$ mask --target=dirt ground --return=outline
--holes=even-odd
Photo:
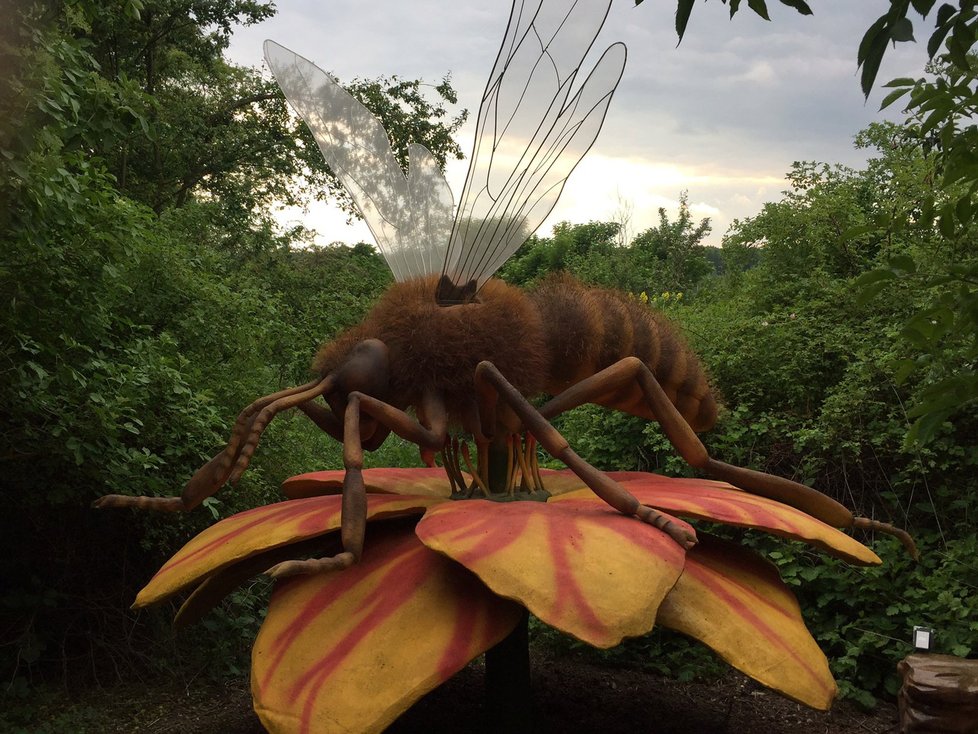
[[[884,702],[871,712],[862,711],[850,702],[840,702],[828,713],[816,712],[789,701],[734,672],[714,683],[683,683],[646,672],[603,667],[575,656],[534,656],[532,682],[536,730],[542,734],[600,732],[604,734],[632,734],[636,732],[698,734],[757,732],[768,734],[811,732],[826,734],[896,732],[896,707]],[[215,685],[161,688],[123,687],[102,692],[115,726],[99,726],[99,734],[260,734],[264,731],[251,709],[250,696],[244,681],[221,687]],[[490,731],[484,718],[484,667],[477,661],[417,703],[388,730],[392,734],[479,734]]]

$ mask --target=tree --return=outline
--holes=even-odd
[[[639,287],[633,286],[634,290],[658,293],[663,291],[688,292],[707,274],[714,270],[706,255],[706,248],[701,242],[711,232],[710,219],[705,217],[695,224],[688,205],[688,195],[686,191],[680,193],[679,212],[676,221],[670,222],[666,210],[660,207],[658,211],[659,224],[644,231],[636,236],[631,244],[632,259],[635,270],[648,282]]]
[[[658,294],[666,291],[679,292],[692,290],[706,274],[715,271],[702,241],[710,232],[709,218],[694,222],[688,204],[687,193],[681,192],[679,214],[675,221],[670,221],[664,208],[659,209],[659,224],[642,232],[625,245],[621,244],[622,222],[593,222],[575,225],[565,222],[556,224],[551,238],[530,237],[500,270],[501,277],[514,284],[529,285],[552,272],[567,271],[587,284],[624,290],[637,294]]]
[[[584,224],[559,223],[555,224],[551,238],[530,237],[500,269],[500,277],[514,284],[528,285],[552,272],[567,271],[590,283],[602,285],[616,285],[611,280],[615,279],[617,269],[609,260],[614,260],[617,251],[616,244],[621,224],[614,222],[592,222]]]
[[[878,226],[895,233],[910,225],[927,229],[936,221],[943,236],[955,244],[951,249],[955,254],[942,272],[934,273],[911,255],[898,256],[889,266],[866,274],[859,283],[871,297],[891,281],[910,278],[921,289],[934,294],[934,301],[922,305],[903,327],[901,335],[919,350],[918,357],[902,361],[898,374],[904,378],[915,369],[934,370],[951,344],[967,356],[959,370],[943,375],[909,412],[915,420],[907,438],[926,442],[935,435],[942,424],[963,406],[978,401],[978,373],[973,366],[978,357],[978,265],[968,257],[975,243],[971,225],[977,213],[973,202],[978,189],[978,127],[975,116],[978,111],[978,63],[972,51],[978,39],[978,1],[960,0],[941,4],[934,15],[934,26],[927,43],[931,77],[894,79],[884,86],[893,90],[882,100],[882,109],[907,97],[905,133],[893,138],[899,145],[929,154],[937,187],[910,209],[879,212],[873,224],[858,228],[859,234]],[[915,41],[912,13],[926,19],[937,4],[935,0],[890,0],[890,8],[866,30],[856,54],[862,90],[867,97],[874,84],[883,57],[890,43]],[[678,0],[676,28],[682,40],[695,0]],[[799,0],[780,0],[803,14],[811,14],[811,7]],[[754,12],[768,20],[765,0],[747,3]],[[740,9],[740,0],[729,0],[731,18]]]
[[[275,12],[271,2],[259,0],[143,0],[139,14],[97,13],[83,34],[105,77],[115,84],[125,81],[137,84],[143,93],[139,108],[147,127],[119,141],[104,141],[98,150],[125,194],[151,206],[157,212],[186,204],[192,198],[221,198],[227,210],[243,216],[278,205],[301,205],[309,196],[334,199],[352,215],[356,210],[347,192],[330,173],[309,131],[298,117],[292,114],[275,82],[255,70],[230,65],[222,56],[234,27],[260,22]],[[452,135],[465,120],[465,112],[450,118],[444,104],[457,102],[448,77],[433,87],[434,102],[423,95],[421,81],[395,78],[353,81],[348,90],[376,113],[388,131],[398,160],[406,166],[408,142],[426,144],[443,167],[448,156],[463,157]]]

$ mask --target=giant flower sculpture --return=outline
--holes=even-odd
[[[368,536],[361,562],[347,570],[293,577],[278,581],[253,651],[252,684],[255,710],[271,732],[379,732],[414,702],[513,631],[527,609],[545,623],[599,648],[609,648],[658,624],[701,640],[737,669],[789,697],[814,708],[828,709],[837,691],[826,660],[803,623],[798,604],[771,564],[749,550],[699,532],[697,545],[687,552],[658,529],[615,512],[568,472],[542,472],[551,497],[545,502],[451,501],[448,478],[438,469],[380,469],[363,471],[368,491]],[[136,606],[150,605],[183,591],[194,590],[178,613],[178,623],[192,622],[237,584],[277,563],[339,543],[342,470],[294,476],[282,487],[289,500],[237,514],[203,531],[167,562],[138,596]],[[803,541],[855,564],[880,564],[879,557],[851,537],[791,507],[743,492],[722,482],[619,471],[611,474],[642,502],[683,517],[754,528]]]

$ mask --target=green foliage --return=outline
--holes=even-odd
[[[605,276],[616,268],[608,262],[617,262],[619,253],[616,243],[620,230],[619,224],[594,222],[578,225],[562,222],[554,226],[552,238],[530,237],[503,266],[498,274],[506,280],[517,285],[528,285],[552,272],[567,271],[578,274],[583,270],[594,276],[598,270]],[[598,274],[597,282],[603,278]]]
[[[710,249],[701,243],[710,231],[709,220],[705,218],[696,224],[691,217],[686,191],[680,194],[678,218],[671,222],[664,207],[658,210],[659,223],[639,234],[627,243],[620,242],[622,226],[613,222],[594,222],[578,225],[558,222],[551,238],[530,237],[500,270],[499,276],[514,284],[529,285],[552,272],[565,271],[590,284],[621,289],[637,294],[683,293],[694,290],[704,277],[715,270],[714,263],[707,257]]]
[[[613,411],[594,405],[586,405],[564,414],[555,424],[564,436],[573,436],[573,448],[595,466],[604,470],[616,470],[626,468],[646,469],[651,467],[651,458],[647,453],[642,437],[646,421],[621,412]],[[553,466],[563,468],[558,463]]]
[[[659,224],[636,235],[631,244],[633,255],[631,265],[634,269],[633,282],[630,288],[633,292],[658,292],[669,291],[681,293],[691,291],[707,275],[713,272],[714,268],[706,253],[709,248],[701,244],[711,231],[709,219],[705,218],[698,223],[694,223],[688,204],[687,191],[680,194],[678,218],[671,223],[664,208],[658,210]]]
[[[946,21],[954,29],[937,64],[933,65],[934,79],[897,79],[886,85],[895,89],[883,102],[884,108],[909,92],[908,119],[900,142],[905,149],[920,151],[930,158],[937,185],[912,209],[904,207],[880,219],[880,226],[930,228],[936,227],[947,243],[947,261],[939,264],[923,259],[915,252],[865,275],[860,284],[867,299],[888,288],[907,282],[930,295],[904,324],[900,335],[918,354],[901,362],[902,379],[913,373],[926,375],[930,384],[908,413],[915,420],[907,441],[926,443],[938,434],[945,421],[965,405],[978,401],[978,378],[973,367],[978,354],[978,265],[973,255],[975,239],[973,202],[978,188],[978,165],[975,158],[978,128],[974,121],[977,109],[975,96],[976,62],[974,55],[960,53],[962,48],[969,48],[978,35],[978,22],[973,19],[973,12],[968,25],[960,18]]]
[[[123,137],[99,139],[95,147],[125,195],[150,206],[156,213],[196,200],[218,198],[228,226],[237,230],[249,224],[257,212],[285,205],[301,205],[311,197],[334,200],[356,217],[351,198],[325,164],[312,135],[301,120],[291,112],[275,82],[254,69],[233,66],[222,57],[234,26],[255,24],[274,14],[274,4],[259,0],[145,0],[138,16],[108,12],[91,13],[79,31],[106,79],[140,92],[132,106],[140,112],[143,128]],[[425,144],[442,167],[449,156],[461,159],[461,151],[451,136],[465,120],[465,112],[450,118],[444,105],[457,101],[448,77],[433,87],[434,102],[422,94],[420,80],[383,79],[354,81],[347,88],[376,114],[389,132],[397,160],[406,166],[408,142]]]
[[[930,232],[936,229],[956,249],[941,267],[932,259],[917,260],[913,252],[893,253],[899,266],[886,265],[865,274],[858,283],[867,299],[882,291],[893,278],[910,280],[917,289],[931,293],[931,299],[921,300],[904,325],[900,335],[919,353],[901,361],[900,374],[918,371],[931,383],[908,411],[914,421],[907,438],[910,443],[931,441],[960,407],[978,401],[978,379],[973,366],[978,354],[978,267],[968,253],[973,249],[974,198],[978,190],[978,146],[976,60],[972,50],[978,38],[978,8],[973,0],[958,0],[958,4],[942,2],[933,16],[934,27],[927,43],[931,77],[898,78],[883,86],[892,90],[883,98],[882,109],[905,98],[908,117],[904,131],[891,137],[894,145],[926,155],[933,169],[928,179],[937,184],[915,201],[899,200],[873,213],[870,222],[856,225],[848,232],[898,234],[907,228]],[[926,19],[937,4],[934,0],[890,0],[890,7],[866,31],[856,53],[862,91],[868,97],[889,44],[915,40],[912,14]],[[678,35],[682,39],[695,0],[678,0],[676,24]],[[757,13],[767,19],[764,2],[747,4]],[[785,2],[808,14],[808,5]],[[730,1],[731,17],[740,5]],[[839,238],[844,245],[849,237]]]
[[[798,544],[775,543],[771,539],[758,537],[747,540],[778,565],[783,578],[798,598],[807,623],[829,659],[834,675],[839,679],[841,693],[870,707],[875,703],[875,695],[895,696],[900,683],[895,664],[913,651],[910,633],[915,624],[936,629],[935,650],[962,657],[972,656],[978,647],[978,624],[972,612],[978,602],[978,567],[975,563],[978,541],[973,535],[944,543],[935,534],[925,533],[917,536],[923,552],[920,563],[912,562],[891,538],[876,543],[876,550],[887,562],[881,567],[859,568],[825,558]]]
[[[950,259],[975,261],[960,239],[948,240],[933,221],[915,217],[895,227],[892,212],[919,211],[933,193],[933,157],[916,148],[898,144],[907,131],[894,125],[875,125],[858,136],[858,144],[879,151],[862,171],[811,163],[797,163],[788,174],[791,189],[752,218],[736,223],[723,242],[724,273],[704,278],[692,299],[658,298],[654,304],[677,322],[701,357],[724,404],[717,425],[702,438],[716,458],[797,479],[828,493],[862,515],[890,521],[914,533],[924,558],[915,565],[891,538],[875,543],[885,565],[878,569],[856,569],[782,540],[734,533],[779,565],[784,579],[798,596],[808,624],[829,658],[844,694],[866,704],[895,692],[895,662],[907,654],[912,625],[925,624],[941,631],[939,651],[971,656],[978,647],[978,630],[968,610],[978,604],[975,554],[978,489],[975,485],[977,410],[957,404],[962,392],[941,392],[955,419],[938,424],[928,445],[905,441],[915,406],[946,386],[947,375],[966,375],[970,351],[952,338],[962,315],[937,315],[923,323],[917,315],[930,304],[943,303],[948,310],[959,295],[958,286],[940,277]],[[649,468],[673,475],[691,475],[657,425],[587,406],[562,416],[561,431],[582,456],[604,468]],[[688,654],[657,647],[654,641],[627,644],[621,660],[630,663],[635,645],[649,645],[663,667],[688,671]],[[924,356],[906,331],[915,324],[917,341],[929,339]],[[872,298],[863,297],[864,288],[883,283]]]
[[[298,124],[267,81],[220,58],[233,24],[260,20],[271,12],[270,4],[242,0],[158,1],[107,8],[81,1],[11,16],[0,46],[6,65],[0,104],[0,360],[0,459],[4,473],[4,511],[1,517],[0,662],[7,696],[22,697],[53,675],[125,677],[141,670],[194,666],[221,675],[240,675],[264,605],[264,589],[240,590],[208,620],[218,633],[172,637],[168,613],[158,610],[135,616],[126,610],[137,589],[184,540],[216,519],[278,498],[280,480],[299,472],[342,465],[339,447],[301,416],[283,416],[270,427],[252,466],[240,483],[185,517],[90,511],[89,502],[106,493],[174,496],[196,468],[224,443],[236,413],[258,396],[304,381],[317,346],[357,320],[391,279],[385,264],[370,246],[316,248],[301,229],[277,233],[265,205],[288,195],[291,174],[315,159],[307,184],[325,181],[318,151],[294,140]],[[360,82],[364,97],[386,108],[396,149],[406,149],[406,135],[420,135],[443,159],[455,151],[443,108],[422,98],[417,81]],[[372,462],[418,463],[417,450],[391,439]],[[436,91],[446,101],[455,95],[446,81]]]

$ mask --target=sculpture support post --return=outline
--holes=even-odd
[[[510,635],[485,653],[486,675],[485,679],[487,720],[491,732],[511,734],[529,734],[535,730],[530,687],[530,669],[528,645],[528,612],[524,611],[520,621]]]
[[[493,494],[505,494],[508,477],[507,473],[508,461],[507,434],[500,429],[489,444],[488,455],[488,487]]]
[[[487,720],[489,724],[489,731],[508,734],[529,734],[534,731],[531,693],[530,688],[530,668],[528,644],[528,612],[524,610],[519,622],[509,635],[485,654],[486,675],[485,679]],[[506,487],[507,449],[505,440],[494,440],[489,447],[489,485],[494,492]]]

